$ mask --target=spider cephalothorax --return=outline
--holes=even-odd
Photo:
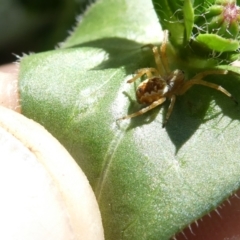
[[[131,83],[145,75],[148,77],[138,86],[136,93],[137,101],[141,104],[147,104],[148,106],[135,113],[125,116],[119,119],[120,120],[131,118],[141,115],[156,107],[160,105],[168,99],[170,99],[170,103],[163,126],[164,127],[168,120],[172,112],[175,102],[177,95],[182,95],[194,85],[203,85],[220,91],[229,97],[233,98],[231,94],[227,90],[216,84],[212,83],[202,80],[205,76],[213,74],[226,74],[229,72],[225,70],[210,70],[201,72],[195,75],[191,80],[185,81],[185,77],[183,71],[177,69],[173,71],[170,71],[166,54],[166,45],[168,41],[168,32],[164,30],[164,38],[159,53],[158,47],[151,44],[146,45],[151,48],[153,52],[157,68],[143,68],[136,71],[136,75],[131,79],[126,82]]]
[[[184,73],[180,70],[176,70],[172,72],[172,73],[166,80],[165,78],[158,76],[154,76],[150,78],[143,81],[138,87],[136,92],[136,96],[139,103],[144,104],[150,104],[158,100],[163,97],[167,97],[173,94],[178,91],[178,89],[184,82]]]

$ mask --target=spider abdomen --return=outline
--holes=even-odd
[[[163,97],[166,92],[168,91],[168,87],[165,81],[160,77],[152,77],[154,78],[147,79],[141,83],[137,89],[136,94],[137,99],[140,104],[150,104],[159,99]]]

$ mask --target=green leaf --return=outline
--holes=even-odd
[[[239,43],[237,40],[229,39],[224,38],[219,36],[215,34],[200,34],[196,37],[196,41],[204,45],[210,49],[214,51],[221,52],[236,51],[239,47]]]
[[[188,42],[189,41],[191,36],[194,23],[194,11],[192,3],[192,0],[185,0],[183,5],[183,9],[184,21],[186,32],[186,40],[184,41]]]
[[[125,78],[130,78],[137,68],[154,66],[154,57],[149,49],[141,48],[144,44],[158,42],[162,34],[151,2],[144,0],[101,0],[92,5],[85,14],[72,35],[63,45],[61,49],[23,57],[20,66],[20,88],[22,108],[24,114],[42,124],[61,141],[85,172],[95,192],[101,210],[106,240],[119,240],[168,239],[189,224],[215,208],[234,191],[239,188],[240,162],[240,149],[237,137],[240,133],[239,116],[239,109],[229,98],[213,89],[201,86],[195,86],[184,95],[178,97],[171,117],[165,129],[161,127],[169,103],[155,109],[141,116],[126,121],[115,121],[120,117],[137,111],[142,108],[135,100],[135,91],[139,81],[128,85]],[[239,80],[233,73],[225,76],[209,76],[207,80],[221,85],[237,97],[240,90]]]
[[[185,28],[183,20],[183,1],[181,0],[170,1],[168,0],[160,0],[162,1],[156,0],[152,0],[156,12],[158,16],[163,29],[167,29],[171,34],[171,38],[170,39],[171,43],[175,46],[179,46],[183,45],[185,38]]]

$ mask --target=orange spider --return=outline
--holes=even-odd
[[[144,68],[136,70],[136,75],[131,79],[126,82],[131,83],[145,75],[147,76],[147,79],[140,83],[136,91],[136,95],[137,101],[141,104],[146,104],[149,105],[140,110],[132,114],[123,117],[117,120],[122,120],[132,118],[143,114],[160,105],[166,101],[166,99],[170,99],[170,104],[164,121],[162,125],[164,128],[172,112],[176,99],[176,95],[182,95],[194,85],[203,85],[217,90],[221,92],[231,98],[236,102],[230,93],[225,89],[219,85],[202,80],[205,76],[213,74],[226,74],[229,72],[226,70],[210,70],[198,73],[193,78],[188,81],[185,80],[184,72],[178,69],[170,71],[168,62],[166,54],[166,47],[168,40],[168,31],[164,30],[164,38],[160,48],[160,54],[158,50],[158,47],[151,44],[146,45],[151,48],[153,52],[157,68]]]

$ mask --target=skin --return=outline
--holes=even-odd
[[[19,101],[18,82],[18,67],[16,64],[10,63],[12,64],[8,64],[0,66],[0,103],[1,105],[11,109],[20,113],[21,109]]]
[[[0,239],[34,239],[38,236],[43,239],[68,239],[103,240],[104,237],[99,208],[93,192],[85,175],[70,155],[60,143],[48,132],[40,125],[28,118],[7,109],[9,108],[18,112],[21,112],[18,87],[18,67],[15,63],[0,67],[0,104],[6,107],[0,107],[0,165],[1,172],[0,177],[1,181],[0,220],[4,230],[0,232]],[[9,229],[13,230],[9,234]]]
[[[188,227],[184,231],[185,236],[181,233],[175,236],[177,240],[186,240],[184,239],[193,240],[240,240],[240,190],[236,193],[239,197],[239,198],[234,195],[227,201],[222,204],[222,208],[217,208],[219,215],[214,211],[209,215],[203,217],[202,220],[198,220],[198,228],[195,223],[191,225],[192,233]],[[8,64],[6,65],[0,66],[0,104],[4,106],[12,109],[18,112],[21,112],[19,97],[18,86],[18,66],[15,64]]]

